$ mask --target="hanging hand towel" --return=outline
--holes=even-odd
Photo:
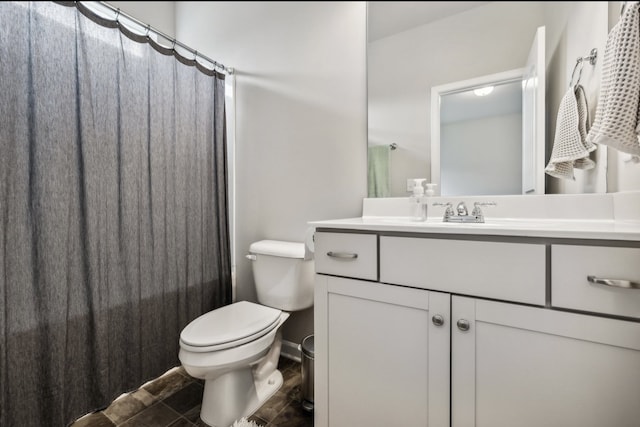
[[[389,145],[376,145],[368,147],[368,197],[390,197],[390,185],[389,181],[390,169],[390,150]]]
[[[586,139],[591,126],[589,112],[586,95],[584,89],[581,85],[577,85],[574,92],[576,99],[578,115],[578,130],[580,135],[580,139],[586,150],[590,153],[596,150],[598,147]],[[576,159],[573,164],[574,168],[585,170],[591,169],[595,167],[595,162],[588,155],[587,157]]]
[[[600,94],[593,125],[587,137],[588,142],[607,145],[629,154],[636,155],[640,154],[640,144],[638,139],[640,107],[640,15],[638,2],[629,2],[620,19],[610,32],[605,47]]]
[[[589,158],[589,154],[597,148],[594,144],[586,141],[589,124],[589,117],[585,94],[582,86],[578,85],[569,89],[561,101],[557,118],[555,135],[553,148],[550,160],[544,172],[554,177],[575,180],[574,173],[574,168],[585,169],[592,169],[596,164]]]

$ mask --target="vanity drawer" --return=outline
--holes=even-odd
[[[545,244],[535,244],[494,242],[382,236],[380,240],[380,281],[382,282],[474,296],[539,305],[545,305],[546,279],[546,255]]]
[[[590,282],[587,277],[640,283],[640,248],[562,245],[552,245],[551,252],[551,258],[552,294],[551,303],[553,307],[565,308],[591,312],[622,316],[640,318],[640,289],[623,288]],[[621,282],[612,282],[613,286]]]
[[[333,275],[370,280],[377,280],[377,236],[373,234],[339,233],[329,232],[316,232],[314,240],[315,250],[315,264],[316,272]]]

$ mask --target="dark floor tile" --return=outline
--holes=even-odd
[[[287,392],[287,397],[289,401],[301,402],[303,398],[300,385],[297,385]]]
[[[298,365],[299,367],[299,363],[292,359],[281,357],[279,360],[278,369],[282,371],[295,366]]]
[[[129,419],[148,407],[149,405],[136,398],[131,394],[126,394],[113,401],[103,412],[110,420],[117,425],[122,423]]]
[[[183,417],[188,421],[194,425],[198,427],[210,427],[200,419],[200,406],[199,406],[183,414]],[[269,422],[255,414],[247,418],[248,421],[252,421],[262,427],[266,426]],[[173,425],[170,427],[174,427]],[[182,424],[179,425],[182,426]]]
[[[201,405],[199,405],[182,414],[184,418],[185,418],[192,423],[197,426],[202,427],[208,427],[200,418]]]
[[[246,420],[251,421],[257,424],[262,427],[266,426],[268,423],[267,421],[255,415],[253,415]]]
[[[185,387],[192,382],[191,378],[182,374],[179,368],[174,368],[158,378],[144,385],[142,388],[160,400],[165,398],[171,395],[177,391]]]
[[[301,384],[301,376],[300,371],[294,368],[290,368],[282,372],[283,378],[283,384],[280,391],[286,394],[290,392],[293,388]]]
[[[74,422],[70,427],[115,427],[115,424],[107,417],[101,412],[95,412],[82,417]]]
[[[277,417],[270,422],[267,426],[270,427],[313,427],[313,414],[305,411],[299,402],[291,402],[279,413]]]
[[[169,425],[168,427],[194,427],[195,425],[186,419],[182,417],[180,417],[180,418]]]
[[[116,400],[104,411],[88,415],[77,421],[69,427],[208,427],[200,418],[200,412],[204,381],[190,377],[182,367],[176,367],[157,379],[144,384],[141,388]],[[289,426],[304,427],[313,425],[313,415],[301,409],[301,378],[300,363],[287,358],[280,358],[279,368],[283,375],[283,386],[248,419],[261,426]]]
[[[256,416],[265,420],[269,422],[276,418],[279,413],[288,405],[289,401],[287,394],[281,391],[278,391],[259,408],[254,414]]]
[[[179,373],[184,376],[188,377],[189,378],[193,378],[186,372],[185,368],[181,365],[178,366],[174,368],[178,373]]]
[[[204,388],[200,383],[193,382],[165,399],[162,402],[176,411],[181,414],[201,405]]]
[[[165,427],[176,421],[181,416],[179,414],[161,402],[160,402],[146,409],[139,414],[133,417],[126,422],[120,425],[119,427]]]

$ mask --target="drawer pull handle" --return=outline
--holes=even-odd
[[[337,252],[329,251],[328,253],[327,251],[327,256],[334,258],[347,259],[356,259],[359,255],[355,253]]]
[[[640,283],[627,280],[607,279],[599,278],[591,275],[587,276],[587,280],[591,283],[599,284],[614,287],[620,288],[635,289],[640,289]]]

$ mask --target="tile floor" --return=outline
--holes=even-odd
[[[136,391],[122,395],[104,410],[89,414],[75,421],[69,427],[208,427],[199,418],[203,387],[202,381],[189,376],[182,367],[176,367],[155,380],[145,384]],[[301,368],[299,363],[286,358],[280,358],[279,366],[284,378],[284,383],[280,390],[248,419],[264,427],[313,427],[313,415],[302,408],[301,383]]]

